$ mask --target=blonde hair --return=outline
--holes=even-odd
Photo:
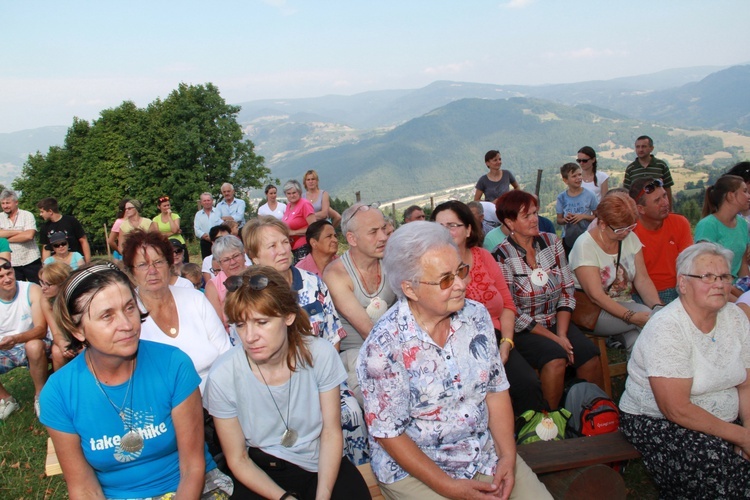
[[[259,216],[247,222],[242,231],[242,237],[245,251],[250,259],[257,257],[259,252],[262,241],[261,240],[262,230],[268,227],[277,229],[281,233],[287,238],[290,237],[288,225],[272,216]]]

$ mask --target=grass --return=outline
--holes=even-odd
[[[19,368],[0,376],[0,381],[19,403],[21,408],[4,421],[0,421],[0,498],[27,500],[36,499],[68,499],[67,489],[62,476],[47,477],[44,472],[46,453],[47,432],[37,419],[33,407],[34,388],[27,369]]]

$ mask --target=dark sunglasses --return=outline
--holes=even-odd
[[[50,245],[54,248],[57,248],[65,246],[67,246],[68,243],[66,242],[61,242],[59,243],[52,244]]]
[[[645,185],[634,200],[637,201],[645,194],[650,194],[654,192],[657,188],[661,188],[664,184],[661,179],[655,179]]]
[[[5,270],[11,270],[12,268],[11,262],[5,261],[1,264],[0,265],[0,269]]]
[[[440,278],[440,280],[436,282],[422,281],[418,282],[422,284],[433,285],[438,285],[440,289],[445,290],[452,286],[455,280],[456,275],[457,276],[462,279],[466,278],[469,272],[469,264],[462,263],[458,268],[456,272],[454,273],[447,274]]]
[[[576,161],[578,164],[582,164],[587,163],[593,159],[591,158],[587,158],[589,159],[576,159]]]
[[[269,279],[266,275],[258,274],[250,277],[241,275],[232,276],[223,282],[228,292],[234,292],[240,289],[243,285],[247,284],[252,290],[260,291],[266,288],[269,283]]]
[[[173,254],[181,254],[183,253],[183,249],[177,248],[175,248],[173,252],[175,253]]]

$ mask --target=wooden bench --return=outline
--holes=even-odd
[[[589,332],[585,332],[588,338],[597,346],[600,351],[600,357],[599,355],[603,378],[603,385],[602,389],[612,398],[612,385],[611,378],[619,376],[623,376],[627,374],[627,363],[625,362],[610,364],[607,352],[606,341],[606,337],[597,336],[593,335]]]
[[[619,431],[597,436],[546,442],[541,441],[525,445],[518,446],[518,453],[546,486],[555,499],[598,499],[617,500],[626,498],[626,489],[623,478],[620,474],[604,464],[626,460],[640,458],[640,454],[624,437]]]
[[[48,437],[47,444],[47,455],[45,463],[45,473],[47,476],[51,476],[63,473],[62,472],[51,438]]]

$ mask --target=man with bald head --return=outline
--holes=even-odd
[[[221,192],[223,199],[217,204],[216,209],[222,220],[228,222],[235,221],[238,225],[238,229],[241,230],[245,223],[245,212],[246,206],[244,201],[235,197],[235,190],[232,184],[228,183],[224,183],[221,187]]]
[[[362,397],[356,374],[356,362],[360,347],[376,322],[397,299],[387,283],[381,264],[387,240],[385,218],[375,203],[371,205],[356,203],[347,209],[342,215],[341,229],[350,247],[340,258],[333,261],[324,270],[323,279],[328,287],[336,309],[340,316],[347,335],[340,343],[342,361],[347,370],[349,387],[362,405]]]

